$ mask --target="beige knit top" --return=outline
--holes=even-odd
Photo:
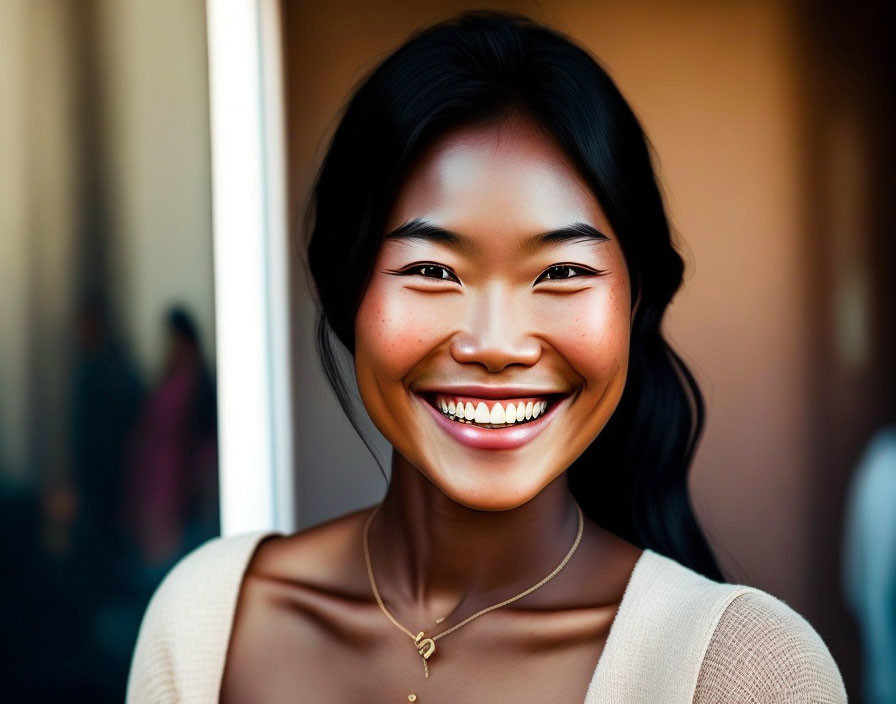
[[[847,698],[840,673],[824,642],[806,620],[780,600],[754,587],[716,583],[660,554],[646,549],[634,568],[588,688],[584,704],[634,704],[801,703],[844,703]],[[185,557],[170,571],[156,591],[143,618],[128,680],[127,704],[212,703],[218,700],[230,635],[243,576],[259,542],[272,531],[211,540]]]

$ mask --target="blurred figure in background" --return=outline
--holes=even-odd
[[[123,648],[137,636],[134,617],[115,623],[109,622],[110,605],[131,599],[130,614],[144,602],[128,593],[127,545],[123,538],[121,513],[127,446],[141,402],[143,385],[135,363],[112,321],[107,298],[98,292],[86,293],[73,321],[68,394],[65,403],[67,467],[55,467],[53,474],[29,468],[32,480],[13,484],[0,482],[0,524],[7,539],[0,543],[0,560],[7,571],[0,587],[3,603],[10,605],[0,620],[0,650],[3,654],[0,685],[5,701],[101,703],[119,701],[128,662],[120,656]],[[41,412],[52,415],[50,404],[38,406]]]
[[[203,358],[197,328],[190,314],[179,306],[168,310],[166,318],[167,349],[161,379],[145,403],[129,454],[128,484],[125,507],[129,530],[141,564],[147,571],[147,588],[179,557],[203,541],[218,534],[216,400],[214,380]]]
[[[871,439],[854,473],[848,498],[844,542],[844,589],[848,605],[858,621],[863,647],[863,689],[867,704],[896,704],[896,423],[880,429]]]
[[[100,603],[117,588],[109,577],[109,565],[119,565],[125,549],[122,539],[121,516],[126,449],[141,402],[143,386],[132,360],[111,327],[105,299],[100,294],[90,294],[80,310],[76,322],[76,348],[70,402],[70,438],[72,450],[72,494],[69,498],[61,487],[50,487],[44,498],[44,511],[50,521],[64,526],[67,516],[73,515],[72,554],[80,575],[86,580],[85,594]],[[67,541],[63,536],[58,547],[64,548]]]

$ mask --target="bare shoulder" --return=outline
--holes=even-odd
[[[840,704],[847,701],[844,685],[838,668],[823,640],[808,621],[783,601],[756,588],[733,598],[724,612],[713,634],[700,673],[694,702],[742,701],[795,702],[807,701]]]
[[[271,538],[260,545],[247,570],[247,578],[259,578],[284,583],[322,588],[341,585],[348,587],[357,581],[359,559],[363,556],[361,537],[364,522],[373,505],[327,521],[291,535]]]
[[[300,691],[328,668],[326,656],[344,649],[343,636],[358,627],[357,615],[368,600],[361,536],[364,521],[371,506],[290,535],[270,537],[260,544],[247,567],[241,587],[222,678],[219,701],[247,703],[282,700],[285,692]],[[270,657],[272,653],[289,653],[289,666],[284,668],[282,659]]]

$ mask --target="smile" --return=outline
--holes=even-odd
[[[437,394],[434,400],[434,407],[453,421],[485,428],[501,428],[528,423],[544,414],[549,402],[546,398],[522,398],[499,401],[466,397],[448,396]]]
[[[438,425],[447,435],[460,444],[476,449],[495,450],[508,450],[520,447],[531,441],[545,429],[551,420],[572,396],[565,394],[501,400],[449,395],[432,392],[414,395],[428,411]]]

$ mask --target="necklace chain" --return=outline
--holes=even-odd
[[[578,529],[576,538],[571,548],[557,567],[538,583],[513,597],[483,609],[455,625],[437,634],[425,638],[422,631],[415,635],[396,620],[385,607],[377,588],[371,564],[368,540],[368,530],[372,520],[382,504],[381,501],[369,515],[365,523],[363,533],[363,545],[367,570],[371,586],[378,605],[383,612],[393,624],[414,640],[423,659],[425,675],[428,678],[428,669],[427,660],[435,649],[434,641],[460,628],[481,615],[507,605],[535,591],[549,581],[561,571],[575,552],[580,542],[582,536],[584,523],[581,508],[575,503],[578,516]],[[431,648],[424,650],[426,641],[430,642]]]

